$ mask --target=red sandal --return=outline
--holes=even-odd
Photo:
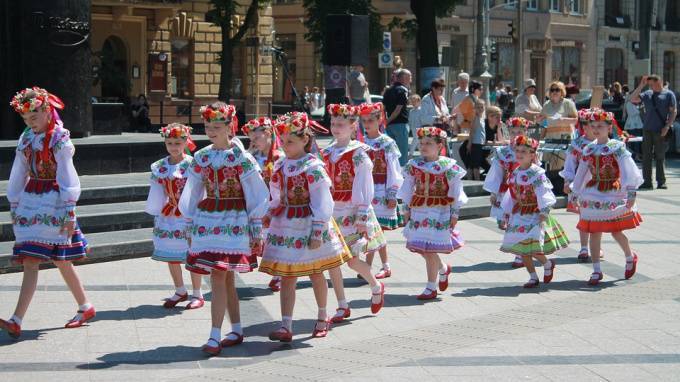
[[[544,273],[544,281],[542,281],[546,284],[551,282],[554,276],[555,269],[556,265],[556,262],[553,258],[551,261],[550,275],[545,275]]]
[[[277,330],[270,333],[269,334],[269,339],[273,341],[287,342],[291,342],[293,337],[293,335],[291,331],[284,327],[282,327]]]
[[[436,299],[438,294],[437,290],[429,289],[431,288],[427,288],[425,289],[431,292],[429,293],[422,293],[419,295],[417,297],[418,300],[429,300]]]
[[[533,288],[537,288],[540,284],[539,280],[530,279],[528,282],[523,285],[523,288],[531,289]]]
[[[638,258],[637,254],[633,254],[633,257],[632,266],[630,270],[626,269],[625,272],[625,279],[629,279],[633,277],[633,276],[636,272],[637,262],[638,264]]]
[[[173,308],[178,304],[181,302],[187,301],[188,297],[188,292],[181,294],[175,293],[174,296],[178,296],[180,298],[176,300],[174,300],[171,298],[166,298],[164,303],[163,306],[164,308],[169,309]]]
[[[190,310],[202,308],[204,306],[205,302],[204,298],[192,297],[190,301],[186,306],[185,309]]]
[[[330,320],[326,319],[327,320],[317,320],[317,324],[315,324],[315,327],[312,334],[312,338],[321,338],[326,337],[328,333],[330,330],[330,324],[331,326]],[[317,327],[318,323],[324,323],[326,324],[324,329],[318,329]]]
[[[271,291],[276,292],[280,291],[281,287],[281,279],[273,279],[269,281],[268,287]]]
[[[334,323],[340,323],[351,316],[351,310],[348,306],[347,308],[340,308],[336,309],[336,315],[335,315],[331,318],[331,322]],[[342,315],[337,315],[342,311]]]
[[[439,274],[439,281],[440,279],[438,286],[439,286],[439,290],[443,292],[444,290],[445,292],[448,287],[449,283],[449,275],[451,274],[452,270],[452,266],[447,264],[447,270],[444,274],[440,273]],[[446,277],[444,281],[440,281],[442,276]]]
[[[12,338],[14,339],[18,339],[20,337],[21,333],[21,326],[15,322],[11,320],[7,320],[0,319],[0,329],[7,331],[8,335]]]
[[[84,311],[80,310],[77,311],[78,314],[82,314],[80,319],[72,318],[65,326],[65,328],[77,328],[82,326],[86,322],[96,316],[95,308],[92,305],[90,308]]]
[[[378,303],[371,303],[371,313],[376,314],[380,311],[384,304],[384,301],[385,287],[383,283],[380,283],[381,288],[380,292],[376,293],[372,293],[373,296],[380,296],[380,302]]]
[[[599,283],[603,278],[603,273],[601,272],[593,272],[591,275],[590,279],[588,281],[588,285],[593,286],[595,286],[599,284]]]
[[[381,269],[375,276],[376,279],[383,279],[391,277],[391,271],[390,269],[384,270],[386,269]]]
[[[241,344],[244,340],[244,336],[235,332],[229,332],[225,337],[220,343],[223,348],[235,346]],[[234,339],[229,339],[228,337],[233,334],[238,338]]]
[[[222,349],[222,345],[221,345],[220,341],[212,338],[210,338],[207,343],[202,346],[202,351],[208,355],[211,356],[215,356],[219,355]],[[211,346],[210,343],[212,342],[217,344],[217,346]]]

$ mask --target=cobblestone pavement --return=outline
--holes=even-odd
[[[83,266],[78,268],[91,298],[98,310],[97,320],[80,329],[67,330],[60,328],[76,308],[56,269],[42,272],[34,302],[25,319],[23,340],[16,343],[0,332],[0,381],[157,381],[161,380],[252,381],[320,380],[331,381],[396,381],[507,380],[602,381],[678,380],[680,371],[680,260],[678,256],[680,216],[680,170],[669,170],[669,189],[639,193],[639,202],[645,222],[628,236],[640,257],[637,276],[624,282],[624,258],[613,239],[605,237],[604,283],[595,289],[586,285],[592,265],[576,263],[578,240],[575,215],[560,211],[554,213],[573,239],[571,247],[558,253],[556,274],[553,283],[528,292],[520,287],[528,278],[524,269],[510,270],[510,256],[498,252],[501,236],[491,219],[470,220],[459,223],[468,245],[447,259],[455,266],[450,286],[438,301],[423,303],[414,298],[424,287],[425,272],[423,260],[405,250],[400,231],[387,233],[394,277],[387,279],[386,307],[375,317],[369,313],[369,289],[345,268],[347,291],[353,314],[350,322],[335,326],[327,339],[310,339],[316,308],[309,281],[300,280],[294,323],[295,341],[289,345],[270,342],[266,336],[280,320],[278,296],[266,290],[268,276],[256,272],[239,277],[239,289],[246,343],[224,351],[220,357],[206,359],[199,350],[210,332],[209,307],[194,311],[161,309],[161,299],[171,294],[170,278],[164,266],[147,258]],[[12,312],[21,282],[21,274],[0,275],[0,315],[7,318]],[[335,309],[335,300],[331,292],[328,309]]]

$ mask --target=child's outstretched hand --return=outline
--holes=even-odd
[[[566,181],[563,188],[564,193],[566,194],[570,194],[571,192],[571,188],[570,188],[568,183]]]

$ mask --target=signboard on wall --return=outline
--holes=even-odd
[[[148,58],[149,77],[148,84],[148,89],[149,93],[161,93],[165,94],[167,91],[167,78],[168,58],[168,54],[163,52],[158,53],[149,53]]]

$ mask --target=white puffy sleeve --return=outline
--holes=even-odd
[[[622,188],[629,192],[635,192],[639,186],[643,184],[643,178],[641,173],[634,161],[630,152],[625,147],[622,143],[621,147],[617,153],[617,158],[620,170],[621,184]]]
[[[269,191],[259,171],[255,160],[249,153],[244,153],[245,158],[242,163],[243,173],[240,177],[240,179],[246,201],[246,206],[251,228],[251,237],[254,239],[262,239],[262,219],[267,212],[269,207]]]
[[[150,190],[146,202],[145,208],[145,212],[151,215],[156,216],[160,215],[163,208],[167,201],[167,196],[159,178],[152,173],[150,180]]]
[[[179,203],[180,212],[188,219],[193,219],[199,202],[205,197],[206,192],[201,173],[202,169],[197,163],[195,158],[193,158],[188,173],[187,181],[182,192]]]
[[[21,194],[27,184],[29,171],[28,170],[29,165],[27,160],[22,151],[16,151],[15,157],[10,174],[7,190],[7,196],[12,212],[16,208],[19,202]]]
[[[281,183],[283,180],[277,172],[277,169],[275,169],[270,181],[269,186],[270,199],[269,206],[269,211],[273,210],[278,207],[279,207],[280,203],[281,195]]]
[[[573,145],[569,147],[565,161],[563,169],[558,174],[569,184],[575,177],[578,166],[578,156],[577,158],[578,153],[577,149]]]
[[[541,173],[533,182],[534,187],[534,191],[536,195],[538,207],[541,213],[547,215],[552,207],[556,204],[556,198],[552,190],[553,186],[552,185],[546,176],[545,173]]]
[[[368,220],[368,214],[374,195],[374,184],[372,174],[373,164],[363,148],[359,148],[354,151],[353,159],[355,167],[355,176],[352,189],[352,204],[356,209],[355,213],[358,224],[365,224]]]
[[[512,214],[512,210],[514,206],[514,202],[510,192],[506,192],[503,196],[503,198],[501,202],[501,206],[500,206],[503,211],[504,215],[510,215]]]
[[[81,192],[81,188],[79,179],[73,163],[73,156],[75,152],[75,148],[66,134],[53,146],[54,156],[57,164],[56,179],[59,186],[61,200],[65,203],[67,214],[67,219],[71,221],[75,221],[75,207]]]
[[[414,193],[415,181],[413,175],[412,164],[410,161],[406,166],[403,173],[404,177],[404,181],[402,185],[397,194],[397,198],[403,200],[403,206],[406,211],[409,211],[409,207]]]
[[[332,183],[322,164],[318,165],[307,170],[307,178],[309,186],[310,198],[310,207],[312,211],[313,218],[312,223],[312,231],[311,235],[312,239],[321,240],[324,229],[332,218],[334,206],[334,203],[331,192]]]
[[[398,191],[404,182],[404,176],[403,178],[401,167],[399,163],[400,154],[395,143],[390,144],[394,145],[393,150],[386,150],[387,173],[386,186],[386,195],[388,200],[395,200]]]
[[[460,208],[468,202],[468,198],[464,191],[462,179],[466,174],[466,171],[456,164],[451,169],[447,170],[446,175],[449,187],[447,196],[454,199],[454,202],[451,206],[451,215],[457,217],[459,216]]]
[[[483,189],[491,194],[498,195],[504,176],[504,171],[497,153],[496,152],[495,157],[491,163],[489,171],[486,177],[483,185]]]

